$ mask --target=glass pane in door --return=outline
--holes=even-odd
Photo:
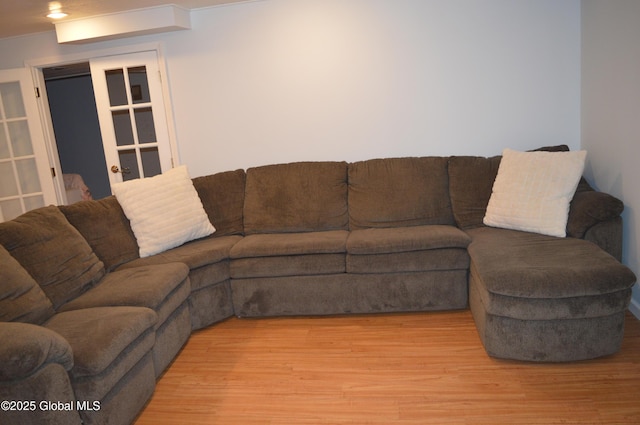
[[[155,148],[143,148],[140,150],[144,173],[145,177],[150,177],[162,173],[158,150],[157,147]]]
[[[10,157],[10,153],[8,143],[7,136],[5,132],[5,124],[1,122],[0,123],[0,159],[5,159]]]
[[[12,162],[7,161],[5,162],[0,162],[0,198],[3,198],[16,196],[20,193],[18,191],[18,186],[15,177],[13,169]]]
[[[23,120],[8,122],[9,135],[13,150],[13,157],[19,157],[33,154],[33,148],[29,132],[27,119]]]
[[[132,100],[134,104],[151,102],[146,67],[144,66],[140,66],[136,67],[132,67],[128,68],[128,72],[132,96]]]
[[[41,195],[37,195],[35,196],[25,197],[24,200],[25,207],[27,211],[45,206],[44,199],[45,198]]]
[[[117,146],[122,146],[133,145],[135,142],[133,135],[129,110],[120,110],[112,111],[112,115],[113,123],[115,134],[116,142]]]
[[[8,82],[4,83],[0,83],[0,95],[4,109],[4,114],[6,119],[25,117],[26,113],[22,96],[19,82]]]
[[[122,176],[123,181],[126,181],[134,179],[140,178],[140,173],[137,158],[137,154],[135,149],[130,149],[128,150],[120,150],[118,153],[121,166]]]
[[[119,106],[128,104],[125,80],[124,71],[123,69],[115,69],[111,70],[106,70],[105,73],[109,98],[111,106]]]
[[[38,176],[36,163],[34,158],[28,158],[15,161],[16,169],[22,194],[30,194],[40,192],[41,188]]]
[[[10,220],[18,216],[24,212],[20,199],[5,200],[7,201],[0,200],[0,217],[4,220]]]
[[[156,138],[152,110],[150,107],[146,107],[142,108],[138,108],[134,110],[137,131],[138,137],[139,144],[154,143],[157,141]]]

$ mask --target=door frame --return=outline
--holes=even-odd
[[[179,153],[172,104],[168,82],[166,62],[162,44],[158,42],[147,43],[104,49],[86,51],[86,52],[33,59],[25,61],[25,65],[30,71],[34,86],[39,93],[37,101],[46,146],[51,166],[55,171],[54,184],[58,204],[67,204],[66,195],[58,151],[46,89],[43,69],[58,66],[81,62],[87,62],[93,59],[106,56],[113,56],[152,51],[156,52],[160,74],[162,92],[165,103],[164,111],[169,139],[170,151],[173,167],[180,165]]]

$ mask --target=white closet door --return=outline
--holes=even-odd
[[[56,198],[52,174],[38,111],[33,83],[30,78],[29,71],[25,69],[0,70],[0,221],[10,220],[27,211],[50,204],[56,204]]]
[[[156,52],[137,53],[99,58],[90,60],[91,72],[109,177],[111,185],[123,181],[151,176],[162,173],[172,167],[171,151],[160,74]]]

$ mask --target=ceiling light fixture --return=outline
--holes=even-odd
[[[55,19],[61,19],[67,16],[68,16],[68,14],[63,12],[61,4],[58,2],[50,2],[49,5],[49,12],[50,12],[47,16],[48,18]]]
[[[61,19],[69,15],[65,13],[60,10],[55,10],[48,14],[47,17],[53,19]]]

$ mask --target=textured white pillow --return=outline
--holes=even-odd
[[[561,152],[520,152],[505,148],[484,219],[484,225],[538,233],[565,238],[570,203],[583,172],[587,151]]]
[[[149,178],[140,179],[114,184],[112,189],[125,214],[130,221],[133,232],[137,240],[140,257],[146,257],[180,245],[188,241],[210,235],[216,230],[210,222],[199,197],[188,174],[187,168],[183,165],[172,169],[162,174]]]

